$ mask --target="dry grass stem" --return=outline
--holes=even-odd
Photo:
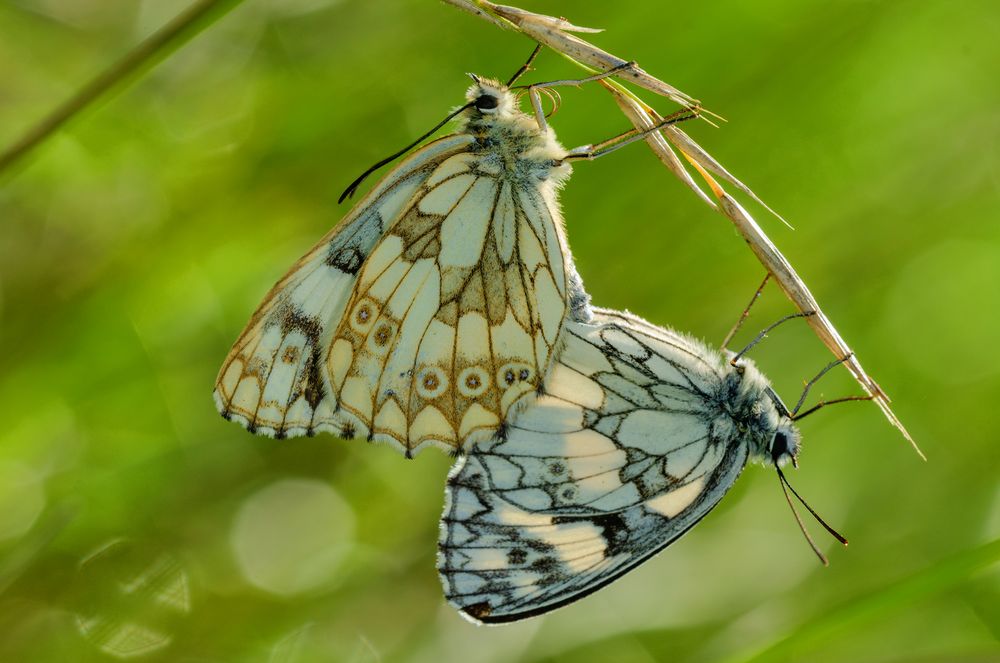
[[[810,326],[827,348],[839,359],[847,357],[844,364],[866,393],[872,396],[886,417],[913,446],[920,456],[925,457],[891,408],[886,394],[866,372],[795,270],[746,210],[719,185],[713,175],[732,185],[780,219],[785,221],[680,128],[672,124],[646,137],[645,141],[663,164],[705,203],[725,216],[734,224],[758,259],[800,311],[815,311],[807,320]],[[587,71],[607,71],[630,61],[607,52],[570,33],[592,33],[598,30],[576,26],[564,19],[534,13],[515,7],[495,4],[484,0],[443,0],[505,29],[513,29],[561,54]],[[616,81],[606,80],[600,83],[611,93],[622,112],[638,131],[649,129],[662,119],[662,115]],[[698,100],[649,74],[636,65],[614,75],[618,80],[628,82],[689,108],[701,110]],[[718,203],[714,202],[700,187],[673,150],[679,151],[710,187]]]

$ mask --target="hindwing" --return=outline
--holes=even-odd
[[[339,224],[324,237],[273,286],[233,346],[220,371],[215,385],[214,396],[219,412],[253,432],[278,438],[313,433],[322,429],[350,436],[350,428],[338,414],[336,396],[330,390],[325,361],[331,338],[353,290],[360,269],[387,229],[407,208],[413,196],[441,162],[453,154],[467,151],[472,138],[455,134],[430,143],[397,167],[364,197]]]
[[[484,622],[513,621],[549,611],[599,589],[673,542],[708,512],[736,480],[749,453],[719,421],[713,400],[721,387],[723,372],[719,356],[698,342],[624,314],[597,311],[592,323],[568,322],[565,348],[544,384],[544,395],[516,417],[495,440],[477,445],[455,466],[449,479],[439,545],[439,569],[447,598],[471,619]]]

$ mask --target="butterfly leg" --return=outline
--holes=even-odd
[[[735,366],[740,358],[761,341],[772,330],[787,321],[798,318],[807,318],[816,315],[816,311],[806,311],[787,315],[767,327],[756,336],[753,340],[737,353],[732,356],[730,360],[730,365]],[[847,358],[840,360],[844,362]]]
[[[762,282],[755,292],[750,301],[746,306],[738,320],[731,329],[721,344],[722,349],[727,348],[729,343],[749,316],[750,310],[753,305],[760,296],[764,288],[770,279],[771,273],[767,272]]]
[[[849,396],[828,400],[824,400],[801,414],[800,411],[805,401],[812,386],[817,382],[828,372],[833,368],[849,360],[854,354],[850,353],[842,358],[832,362],[822,369],[817,375],[807,382],[799,399],[794,408],[790,411],[789,415],[792,420],[799,420],[810,414],[811,414],[828,405],[844,402],[857,401],[866,401],[874,399],[875,395],[857,396]]]
[[[638,64],[633,61],[631,62],[625,62],[612,68],[584,78],[576,79],[561,79],[540,83],[536,83],[526,87],[530,90],[532,88],[548,88],[560,86],[569,86],[578,87],[585,83],[598,81],[613,76],[622,71],[635,68]]]
[[[508,88],[514,84],[519,78],[531,68],[531,65],[543,46],[539,43],[537,43],[527,60],[507,82],[506,85]]]
[[[828,400],[824,400],[811,408],[800,414],[795,415],[793,418],[794,421],[798,421],[811,414],[829,405],[846,402],[859,401],[870,401],[875,399],[876,395],[866,395],[864,396],[849,396]]]
[[[636,62],[627,62],[603,72],[587,77],[579,79],[563,79],[533,84],[525,86],[531,102],[534,114],[540,130],[544,132],[547,128],[547,124],[539,95],[539,91],[546,93],[551,99],[554,92],[551,88],[562,86],[571,86],[578,87],[585,83],[597,81],[613,76],[621,71],[635,67]],[[556,110],[559,102],[553,98]]]
[[[812,386],[817,382],[828,372],[833,368],[843,363],[853,356],[853,352],[844,357],[830,363],[825,367],[815,376],[807,382],[799,399],[794,408],[791,410],[790,415],[794,418],[801,408]]]
[[[617,136],[594,145],[584,146],[570,150],[566,156],[556,161],[555,165],[560,165],[565,162],[577,160],[593,160],[603,156],[634,142],[644,139],[647,135],[661,130],[667,126],[699,117],[700,108],[690,108],[678,111],[668,116],[652,127],[642,130],[633,129]]]

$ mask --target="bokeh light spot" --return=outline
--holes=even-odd
[[[42,512],[46,501],[41,478],[29,467],[21,463],[13,462],[2,462],[0,466],[0,541],[16,538],[21,536],[29,530]]]
[[[179,560],[172,554],[151,546],[145,546],[123,539],[116,539],[107,543],[81,562],[78,583],[84,593],[78,600],[76,623],[81,634],[101,651],[116,658],[135,658],[161,650],[171,644],[178,619],[187,615],[191,609],[190,587],[188,575]]]
[[[332,582],[343,558],[353,545],[354,516],[350,508],[334,490],[320,481],[299,479],[283,479],[270,484],[247,498],[240,508],[230,535],[230,544],[240,569],[248,581],[258,588],[281,595],[290,595],[317,589]]]

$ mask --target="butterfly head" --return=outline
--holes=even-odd
[[[748,436],[752,455],[757,461],[780,468],[789,462],[796,466],[800,445],[801,436],[793,421],[790,411],[751,360],[742,357],[727,375],[723,391],[723,400],[729,402],[729,411],[736,414],[741,426],[739,430]],[[727,359],[731,359],[736,355],[726,351]]]
[[[513,96],[505,85],[496,80],[480,77],[474,74],[468,74],[474,82],[465,95],[473,113],[482,117],[494,117],[508,115],[515,110],[515,101]]]
[[[768,450],[772,464],[780,468],[790,461],[796,466],[800,445],[800,433],[788,418],[782,417],[772,438]]]
[[[782,467],[790,462],[797,467],[797,459],[800,449],[801,436],[793,421],[792,416],[784,403],[769,385],[765,390],[766,395],[774,407],[773,434],[768,444],[767,453],[771,463],[776,467]]]

